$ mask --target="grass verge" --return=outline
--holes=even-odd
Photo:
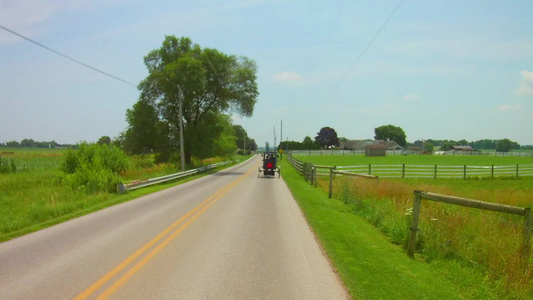
[[[355,214],[352,207],[337,199],[328,199],[326,194],[319,188],[314,188],[304,181],[287,162],[283,160],[284,179],[307,219],[341,277],[353,299],[496,299],[515,298],[489,282],[483,272],[463,265],[456,261],[438,261],[426,262],[409,259],[401,246],[393,244],[379,229],[373,226],[363,217]]]

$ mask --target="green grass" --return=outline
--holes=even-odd
[[[309,162],[320,165],[339,166],[361,165],[374,164],[386,164],[399,165],[403,164],[410,165],[477,165],[481,166],[500,165],[533,165],[533,157],[523,157],[467,156],[448,156],[426,155],[411,155],[405,156],[397,155],[393,155],[382,157],[367,157],[363,155],[352,156],[295,156],[295,158],[304,162]]]
[[[465,267],[454,261],[434,261],[430,263],[409,259],[402,247],[394,244],[380,230],[373,226],[363,217],[355,214],[352,206],[335,199],[328,199],[326,194],[319,188],[313,188],[284,161],[282,161],[283,177],[304,213],[310,225],[339,273],[353,299],[481,299],[512,298],[486,280],[485,275],[478,270]]]
[[[151,193],[195,179],[215,171],[202,174],[129,192],[123,195],[104,193],[93,195],[89,195],[82,191],[73,190],[61,184],[58,178],[58,168],[61,162],[62,151],[53,151],[46,149],[46,151],[18,151],[13,154],[5,155],[16,159],[17,164],[23,164],[27,166],[16,173],[0,174],[0,242],[4,241],[66,221],[70,219],[120,203],[131,200],[143,195]],[[130,175],[134,175],[130,179],[146,178],[151,178],[161,175],[179,172],[167,165],[162,168],[146,168],[144,173],[138,169]],[[242,156],[234,156],[235,164],[247,158]],[[232,165],[221,167],[226,168]]]

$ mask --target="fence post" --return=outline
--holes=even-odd
[[[416,191],[415,189],[414,194],[414,201],[412,215],[412,219],[410,229],[410,235],[408,243],[408,256],[412,258],[414,258],[415,249],[416,245],[416,239],[418,228],[419,219],[421,203],[421,191]]]
[[[314,183],[314,187],[317,187],[317,174],[316,167],[313,168]]]
[[[435,165],[434,172],[434,177],[436,180],[437,176],[437,165]]]
[[[332,197],[333,187],[333,167],[331,167],[330,170],[330,174],[329,178],[330,176],[329,185],[329,199],[333,198]]]
[[[494,163],[491,168],[491,177],[494,177]]]
[[[119,195],[120,194],[124,194],[126,190],[125,187],[125,185],[121,183],[119,183],[117,187]]]
[[[517,163],[516,168],[516,177],[519,177],[519,166]]]
[[[368,175],[371,175],[371,164],[369,164],[369,168]]]
[[[525,221],[524,240],[524,249],[522,254],[523,256],[524,261],[528,261],[531,249],[531,245],[530,241],[532,232],[532,221],[531,208],[527,207],[526,209],[525,207],[525,213],[524,217]]]
[[[464,166],[464,179],[466,180],[467,171],[467,167],[465,164]]]
[[[402,178],[405,178],[405,164],[402,164]]]

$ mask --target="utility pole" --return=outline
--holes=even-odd
[[[179,121],[180,143],[180,149],[181,167],[182,171],[185,171],[185,159],[184,148],[183,127],[183,118],[182,111],[183,93],[180,87],[178,87],[178,105]]]
[[[280,129],[281,133],[280,139],[281,143],[281,149],[280,160],[282,160],[283,150],[283,122],[281,119],[281,125]]]
[[[274,143],[273,148],[274,146],[274,152],[277,152],[277,146],[276,142],[277,138],[275,129],[275,125],[273,129],[274,139]]]

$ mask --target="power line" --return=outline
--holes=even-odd
[[[322,103],[326,103],[333,94],[353,69],[368,50],[392,18],[396,13],[404,1],[405,0],[401,0],[397,5],[392,12],[385,21],[380,27],[376,33],[356,59],[351,65],[347,72],[344,74],[327,96]],[[321,110],[324,105],[320,105],[315,111]]]
[[[331,90],[330,94],[325,98],[326,102],[331,96],[334,92],[341,84],[345,79],[368,50],[377,38],[397,11],[404,1],[405,0],[401,0],[395,8],[382,25],[376,33],[356,59],[352,64],[348,70],[338,82],[335,87]]]
[[[136,87],[137,85],[125,80],[96,68],[89,65],[80,61],[69,56],[59,52],[51,48],[44,45],[29,38],[12,30],[1,25],[0,24],[0,28],[10,33],[28,41],[36,45],[56,54],[62,57],[72,61],[85,67],[102,74],[132,86]]]
[[[322,46],[318,56],[316,59],[314,64],[313,65],[312,72],[310,73],[313,73],[317,66],[318,62],[322,56],[323,52],[325,48],[326,44],[328,44],[334,29],[335,28],[341,12],[343,7],[346,2],[346,0],[343,0],[338,10],[332,26],[331,27],[325,40]]]

